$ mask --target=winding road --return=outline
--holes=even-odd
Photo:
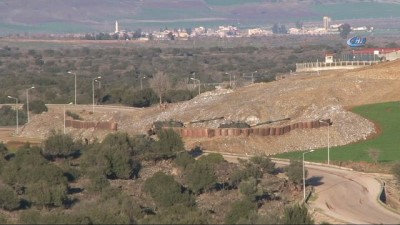
[[[306,163],[306,167],[308,171],[308,183],[314,187],[314,195],[316,199],[308,202],[311,208],[319,212],[343,222],[343,223],[366,224],[400,224],[400,214],[395,213],[381,205],[378,201],[378,196],[381,190],[381,185],[374,175],[330,166]],[[228,161],[233,162],[237,162],[237,158],[247,158],[250,156],[242,156],[223,154],[224,158]],[[288,162],[280,161],[276,161],[278,166],[288,165]]]
[[[378,202],[378,196],[381,190],[381,184],[373,175],[364,173],[316,165],[306,165],[309,172],[308,179],[315,189],[316,200],[308,202],[311,207],[327,215],[345,222],[359,224],[400,224],[400,215],[387,209]]]

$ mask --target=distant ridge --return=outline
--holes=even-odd
[[[2,0],[0,4],[0,35],[11,33],[66,33],[89,32],[112,32],[115,20],[119,20],[121,28],[132,30],[139,28],[149,28],[154,29],[166,27],[172,28],[201,26],[214,27],[221,25],[232,25],[245,27],[270,26],[275,23],[294,23],[298,20],[305,21],[320,21],[323,15],[329,15],[333,20],[348,19],[393,18],[399,17],[400,5],[398,1],[390,0],[378,0],[371,2],[366,2],[359,0],[302,0],[190,0],[178,0],[174,1],[164,0],[111,0],[36,0],[32,1],[20,0]]]

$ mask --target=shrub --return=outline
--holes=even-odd
[[[23,210],[19,218],[19,223],[22,224],[40,224],[41,220],[41,218],[40,211],[36,209],[30,209],[26,210]]]
[[[251,177],[246,181],[244,181],[240,183],[239,188],[240,192],[246,196],[248,200],[253,201],[257,200],[257,197],[262,196],[264,193],[261,186],[258,184],[256,179],[252,177]]]
[[[182,204],[178,204],[173,206],[166,208],[161,209],[155,216],[150,216],[140,221],[140,224],[209,224],[209,219],[208,215],[193,207],[188,207]]]
[[[0,224],[10,224],[7,220],[7,218],[2,214],[0,214]]]
[[[260,169],[263,173],[267,173],[271,174],[275,172],[275,163],[271,161],[272,160],[268,157],[264,155],[262,156],[254,156],[250,158],[250,162],[254,164],[260,168]]]
[[[0,108],[0,126],[9,126],[16,125],[16,111],[10,106],[5,105]],[[21,125],[26,123],[27,119],[27,114],[22,110],[18,110],[18,124]]]
[[[145,89],[132,92],[133,91],[126,91],[122,97],[122,103],[129,106],[138,107],[148,107],[153,104],[158,102],[158,96],[154,91],[153,89],[149,88],[145,88]]]
[[[105,138],[102,143],[93,146],[85,152],[82,162],[82,167],[89,172],[95,172],[99,171],[103,174],[112,179],[129,179],[137,177],[140,170],[141,166],[140,162],[133,157],[137,154],[134,144],[136,139],[132,139],[128,134],[124,133],[116,133],[114,134],[108,134]]]
[[[258,166],[251,163],[246,162],[248,161],[243,162],[244,164],[244,168],[235,170],[230,176],[230,185],[234,187],[237,187],[241,181],[246,180],[252,177],[253,178],[258,179],[262,177],[264,175]]]
[[[285,224],[314,224],[314,222],[309,214],[307,209],[304,205],[300,205],[296,204],[296,205],[286,208],[284,213],[283,222]]]
[[[197,161],[193,164],[189,165],[185,171],[185,180],[187,181],[188,185],[188,186],[193,192],[198,193],[209,190],[215,186],[216,182],[216,178],[214,174],[214,168],[211,164],[205,163],[199,162],[201,161]]]
[[[195,159],[187,152],[182,152],[176,155],[178,156],[174,159],[175,164],[184,169],[185,169],[190,165],[194,163],[195,163]]]
[[[395,163],[397,164],[394,164],[391,170],[392,173],[396,179],[399,184],[400,182],[400,163]]]
[[[179,121],[170,120],[168,121],[155,121],[153,124],[153,128],[152,128],[154,132],[158,134],[158,133],[162,131],[162,128],[167,127],[184,127],[184,125],[183,123]]]
[[[233,203],[228,213],[225,218],[225,223],[228,224],[235,224],[241,220],[241,219],[248,220],[252,217],[252,215],[256,214],[256,210],[257,208],[256,204],[250,201],[251,200],[244,199],[246,200],[240,200]]]
[[[44,102],[40,100],[35,100],[30,102],[29,103],[29,111],[35,114],[39,114],[43,112],[47,112],[48,110],[48,109]],[[26,102],[23,106],[23,108],[26,112],[27,106]]]
[[[106,188],[110,186],[110,184],[108,180],[104,175],[100,174],[91,174],[90,178],[90,182],[88,188],[89,191],[92,192],[100,192]]]
[[[225,162],[225,160],[221,154],[217,153],[210,153],[210,154],[200,157],[198,161],[201,163],[203,163],[213,165],[218,164],[224,162]]]
[[[36,147],[37,148],[22,148],[18,149],[14,156],[4,167],[2,173],[2,177],[4,182],[10,185],[21,184],[25,184],[31,182],[32,178],[31,174],[34,169],[48,163],[46,159],[41,155],[41,149]]]
[[[144,191],[149,192],[154,201],[160,206],[165,207],[170,207],[176,204],[183,204],[187,206],[191,206],[194,204],[193,200],[189,194],[183,190],[180,184],[174,180],[174,176],[167,175],[162,172],[157,172],[151,177],[146,180],[144,186]]]
[[[62,158],[68,157],[74,155],[78,152],[77,147],[74,142],[71,135],[67,134],[62,134],[61,132],[57,132],[53,130],[54,131],[51,131],[50,135],[44,142],[43,154],[46,156],[51,157],[64,157]]]
[[[90,223],[88,224],[133,224],[134,221],[130,221],[129,217],[125,213],[121,212],[120,208],[121,208],[118,202],[111,200],[110,201],[101,203],[102,204],[97,204],[87,210],[87,213],[85,213],[90,219]]]
[[[191,99],[196,95],[192,92],[194,91],[186,90],[168,90],[165,97],[165,100],[170,103],[180,102],[181,101],[186,101]]]
[[[35,147],[33,148],[23,148],[18,150],[15,155],[3,169],[2,177],[5,182],[16,187],[20,187],[23,193],[25,192],[28,201],[38,206],[61,206],[67,198],[68,186],[67,179],[64,175],[63,171],[57,166],[48,162],[40,153],[41,149]]]
[[[2,169],[7,162],[5,158],[8,153],[8,150],[6,146],[1,142],[0,143],[0,176],[2,172]]]
[[[0,208],[11,211],[12,210],[18,209],[20,206],[20,201],[12,188],[6,185],[0,185]]]
[[[66,113],[66,115],[70,117],[75,120],[82,120],[82,118],[77,114],[67,110]]]
[[[184,144],[180,135],[171,129],[167,129],[169,130],[163,130],[158,133],[159,140],[155,143],[154,150],[148,154],[148,158],[153,160],[166,159],[174,157],[176,153],[184,150]]]
[[[295,184],[300,185],[298,184],[303,184],[303,167],[302,162],[294,160],[291,160],[289,165],[286,169],[289,180]],[[307,171],[305,171],[305,177],[307,177]]]
[[[8,150],[6,146],[3,142],[0,142],[0,157],[4,157],[9,153]]]

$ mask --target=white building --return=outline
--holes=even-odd
[[[331,18],[326,16],[324,16],[323,19],[323,26],[325,30],[328,30],[329,26],[330,21],[331,23]]]
[[[115,24],[115,33],[118,33],[119,32],[118,21],[116,21]]]

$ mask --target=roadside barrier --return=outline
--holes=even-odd
[[[100,122],[88,121],[70,120],[65,120],[65,126],[68,127],[72,127],[78,129],[87,129],[91,128],[107,130],[112,130],[116,131],[118,128],[118,124],[115,122]]]
[[[300,122],[292,124],[279,127],[250,128],[218,128],[214,129],[200,128],[195,128],[173,127],[163,127],[163,129],[172,129],[183,137],[192,138],[198,138],[205,137],[212,138],[210,137],[229,136],[238,136],[242,135],[247,136],[253,135],[258,136],[278,136],[286,134],[293,130],[298,129],[305,129],[318,128],[326,126],[331,125],[331,119],[326,119],[324,120],[320,120],[304,122]]]

